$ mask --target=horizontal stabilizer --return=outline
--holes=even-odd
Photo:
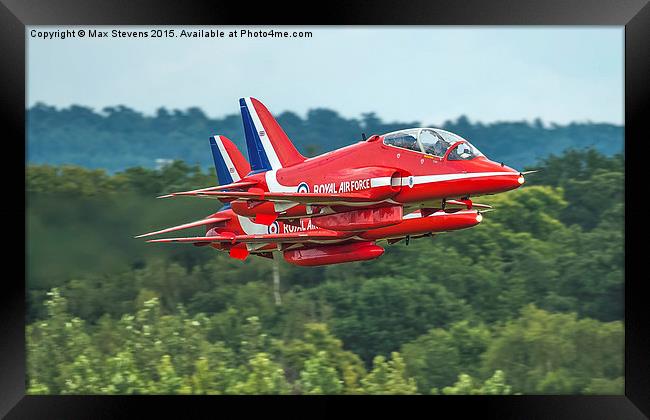
[[[247,235],[235,235],[237,236],[223,235],[200,237],[172,238],[149,240],[146,242],[155,243],[211,243],[215,242],[220,243],[288,243],[307,242],[317,240],[323,240],[344,238],[351,235],[343,233],[323,230],[317,230],[313,231],[309,231],[290,233],[269,234]]]
[[[258,181],[242,181],[229,184],[223,185],[188,191],[178,192],[168,194],[157,197],[158,198],[167,198],[172,197],[176,195],[191,195],[195,193],[214,191],[221,191],[233,189],[238,189],[246,187],[250,187],[256,185]]]
[[[207,225],[222,222],[228,221],[230,218],[217,217],[209,218],[177,226],[168,228],[161,230],[136,236],[134,238],[139,238],[149,236],[171,232],[185,229],[194,227]]]

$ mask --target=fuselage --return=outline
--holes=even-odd
[[[246,179],[258,181],[261,188],[271,192],[304,192],[337,194],[355,192],[367,192],[371,198],[376,191],[377,203],[404,205],[406,210],[439,205],[442,200],[468,197],[499,193],[520,187],[524,179],[519,172],[507,166],[492,161],[481,155],[469,160],[450,160],[448,155],[440,157],[385,144],[382,136],[375,136],[367,140],[309,159],[290,167],[249,175]]]
[[[213,216],[227,215],[229,222],[207,229],[206,235],[221,235],[227,232],[250,235],[297,233],[305,235],[304,241],[297,243],[260,243],[246,245],[246,251],[261,254],[271,251],[282,251],[287,261],[300,265],[316,265],[376,258],[384,251],[375,245],[376,241],[397,241],[403,238],[423,236],[472,227],[482,222],[482,215],[471,207],[470,197],[503,192],[517,188],[523,184],[523,176],[516,170],[488,159],[465,140],[443,130],[432,132],[444,147],[436,148],[419,140],[428,129],[412,129],[380,136],[373,136],[367,140],[308,159],[288,167],[248,174],[243,180],[256,182],[256,188],[273,193],[304,194],[308,193],[337,197],[336,201],[315,206],[286,202],[264,202],[257,204],[242,200],[231,200],[232,207]],[[468,209],[452,211],[445,209],[446,200],[468,200]],[[278,219],[268,225],[255,223],[253,216],[262,213],[271,214]],[[310,239],[308,232],[326,231],[332,235],[325,240]],[[368,199],[363,202],[341,199],[347,194],[363,194]],[[214,243],[213,248],[225,250],[231,249],[232,245],[225,243]],[[439,133],[448,136],[446,142]]]
[[[326,240],[313,240],[306,236],[303,242],[292,244],[278,244],[274,243],[249,245],[249,251],[253,252],[268,251],[283,251],[291,249],[333,244],[341,244],[403,238],[407,236],[415,236],[439,233],[463,229],[475,226],[482,221],[482,216],[477,210],[464,210],[448,213],[441,210],[428,214],[418,211],[413,212],[403,216],[401,221],[390,226],[362,231],[336,231],[322,228],[315,225],[310,218],[301,218],[292,223],[278,220],[267,226],[252,222],[249,218],[238,215],[230,209],[226,208],[209,216],[229,218],[226,222],[217,226],[207,226],[206,231],[206,236],[218,235],[227,232],[239,235],[258,235],[262,237],[268,234],[303,233],[309,232],[326,231],[335,236]],[[232,244],[224,243],[213,243],[212,247],[222,250],[229,250]]]

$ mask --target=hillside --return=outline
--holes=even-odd
[[[100,112],[80,106],[59,109],[43,104],[37,104],[27,110],[27,162],[37,164],[73,164],[91,168],[102,168],[113,172],[136,166],[154,168],[158,159],[180,160],[207,168],[212,164],[207,140],[210,135],[223,134],[230,138],[244,151],[243,129],[239,114],[228,115],[221,118],[208,118],[200,108],[190,108],[184,111],[159,109],[155,116],[147,116],[125,106],[107,107]],[[552,154],[560,154],[568,148],[581,149],[590,147],[609,156],[623,151],[623,127],[611,124],[573,123],[567,125],[543,124],[540,120],[532,121],[498,122],[486,124],[471,121],[463,115],[453,121],[403,121],[387,122],[371,112],[359,119],[343,117],[332,109],[311,109],[304,118],[292,112],[284,112],[276,117],[302,154],[312,156],[361,140],[361,133],[378,134],[414,126],[429,126],[440,127],[457,133],[468,139],[490,158],[520,169]]]

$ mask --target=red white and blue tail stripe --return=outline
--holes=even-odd
[[[215,167],[219,183],[219,185],[225,185],[240,181],[244,177],[251,171],[251,167],[245,159],[234,143],[224,136],[217,135],[210,138],[210,143]]]
[[[290,166],[303,162],[306,158],[300,154],[279,124],[264,105],[256,99],[251,97],[239,99],[250,164],[253,172],[262,172]]]

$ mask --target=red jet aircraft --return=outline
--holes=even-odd
[[[375,259],[385,252],[376,242],[386,241],[390,244],[405,239],[406,243],[411,239],[475,226],[483,220],[480,211],[490,206],[473,203],[470,197],[503,192],[521,187],[525,174],[488,159],[466,140],[456,134],[436,128],[413,128],[370,137],[352,145],[311,158],[301,155],[265,106],[255,98],[247,97],[240,101],[250,165],[231,141],[220,134],[209,139],[220,185],[197,190],[173,193],[159,198],[186,196],[212,198],[227,203],[221,210],[201,220],[137,236],[142,237],[166,233],[199,226],[205,226],[206,236],[158,239],[147,242],[183,242],[228,251],[231,257],[244,260],[249,254],[272,258],[275,251],[282,252],[286,261],[294,265],[311,266]]]

